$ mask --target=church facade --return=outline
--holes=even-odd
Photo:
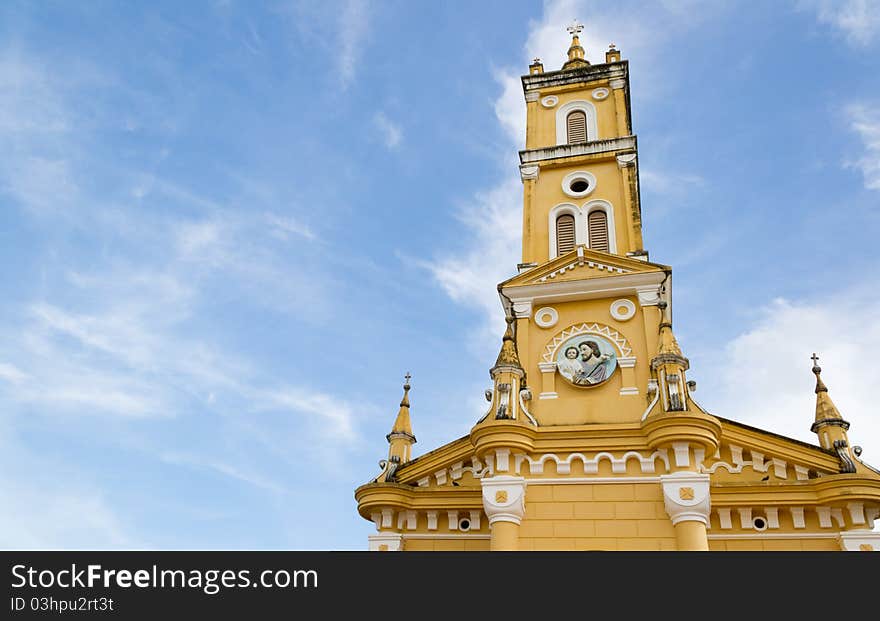
[[[695,402],[688,362],[674,336],[672,322],[672,268],[650,260],[642,240],[637,141],[631,126],[628,63],[612,45],[603,64],[589,64],[579,41],[580,26],[573,25],[568,60],[559,71],[546,71],[537,58],[521,81],[527,108],[526,144],[520,155],[523,196],[522,260],[515,275],[497,286],[508,323],[497,359],[489,372],[494,386],[486,391],[487,409],[468,434],[413,459],[408,377],[398,415],[388,436],[389,452],[378,477],[354,491],[360,516],[375,523],[376,533],[368,537],[370,550],[880,550],[880,533],[872,530],[880,514],[880,472],[860,460],[860,449],[849,444],[848,424],[831,401],[814,354],[812,370],[816,378],[815,445],[715,416]]]

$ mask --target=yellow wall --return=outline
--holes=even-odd
[[[665,510],[660,486],[656,483],[643,484],[559,485],[530,485],[527,490],[525,516],[520,527],[520,550],[676,550],[674,529]]]

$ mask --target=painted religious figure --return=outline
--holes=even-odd
[[[617,361],[612,344],[602,337],[590,334],[581,334],[573,337],[564,342],[558,350],[556,362],[557,368],[561,375],[574,384],[580,386],[591,386],[599,384],[608,379],[617,367]]]

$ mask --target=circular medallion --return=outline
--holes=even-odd
[[[536,324],[543,328],[548,328],[554,326],[558,320],[558,313],[553,307],[544,307],[537,310],[534,315]]]
[[[541,104],[546,108],[551,108],[555,106],[558,102],[558,97],[554,96],[548,96],[541,99]]]
[[[613,344],[603,337],[592,334],[580,334],[570,338],[561,344],[557,350],[556,359],[557,371],[568,381],[577,386],[588,387],[598,385],[608,380],[617,368],[617,358]]]
[[[613,302],[610,307],[610,314],[616,319],[620,321],[625,321],[631,319],[634,315],[636,310],[635,305],[632,301],[625,299],[620,299]]]
[[[597,88],[592,93],[592,97],[596,100],[603,100],[607,98],[609,94],[609,90],[605,88]]]

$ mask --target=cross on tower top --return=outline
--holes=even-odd
[[[573,36],[577,36],[583,29],[583,24],[580,24],[575,18],[567,28],[567,31]]]
[[[821,369],[818,365],[819,356],[815,353],[812,354],[811,359],[813,362],[813,366],[812,371],[816,374],[820,373]]]
[[[405,383],[408,385],[410,383],[411,375],[408,371],[405,375]]]

